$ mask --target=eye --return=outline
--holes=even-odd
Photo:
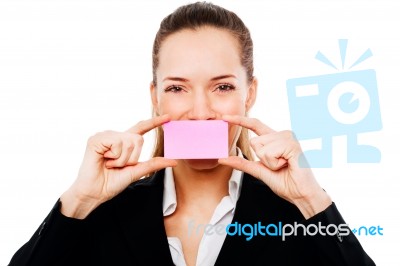
[[[170,86],[163,91],[166,92],[179,93],[183,91],[184,90],[180,87],[175,85],[171,85],[173,86]]]
[[[235,90],[235,87],[233,85],[229,84],[221,84],[213,91],[217,91],[223,93],[224,93]]]

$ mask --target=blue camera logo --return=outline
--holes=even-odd
[[[358,144],[356,134],[381,130],[382,126],[377,85],[376,74],[372,68],[368,70],[352,71],[316,76],[297,78],[287,80],[287,89],[292,130],[298,140],[320,139],[321,143],[320,149],[304,151],[300,161],[301,167],[310,167],[323,168],[332,167],[332,137],[342,135],[347,135],[347,163],[378,163],[381,159],[381,153],[376,147]],[[347,40],[339,40],[339,46],[342,59],[342,68],[344,68]],[[369,58],[372,54],[369,48],[349,69]],[[322,62],[337,69],[322,53],[318,52],[315,58]]]

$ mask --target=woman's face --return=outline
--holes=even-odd
[[[254,103],[256,91],[256,81],[249,85],[245,69],[241,64],[238,40],[227,31],[211,27],[204,27],[195,31],[191,30],[185,30],[172,34],[163,41],[159,54],[159,65],[156,71],[157,81],[157,87],[151,86],[152,99],[154,108],[159,115],[170,114],[172,120],[218,120],[225,114],[244,116]],[[217,166],[217,160],[183,160],[192,167],[199,169],[209,169]],[[236,153],[236,142],[240,132],[240,127],[229,125],[229,145],[231,155]]]

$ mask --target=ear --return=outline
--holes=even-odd
[[[150,91],[152,103],[154,112],[157,114],[159,114],[158,105],[157,89],[153,82],[151,82],[150,85]]]
[[[256,99],[257,93],[258,81],[256,77],[253,77],[253,79],[248,91],[245,105],[246,111],[246,113],[250,111],[250,110],[254,104]]]

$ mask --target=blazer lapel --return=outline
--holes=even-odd
[[[236,222],[241,225],[248,224],[252,226],[260,222],[264,225],[272,223],[275,224],[288,222],[294,219],[298,220],[302,219],[301,213],[294,205],[279,197],[266,185],[261,181],[245,173],[244,173],[241,193],[237,203],[235,213],[232,221],[232,225]],[[246,241],[247,236],[242,235],[231,236],[227,235],[215,265],[219,266],[224,265],[256,265],[260,260],[263,261],[261,257],[267,255],[264,253],[279,253],[286,250],[285,246],[288,245],[288,241],[283,241],[277,236],[261,236],[254,233],[254,237]]]
[[[130,249],[136,265],[159,265],[160,261],[164,265],[173,265],[163,220],[162,204],[163,198],[163,190],[164,170],[156,173],[151,177],[139,181],[130,186],[124,193],[116,204],[118,219]]]
[[[245,265],[253,265],[262,244],[256,238],[249,241],[246,241],[244,236],[231,236],[227,235],[217,260],[215,266],[224,265],[243,265],[237,262],[246,261]],[[244,173],[242,187],[240,196],[237,202],[235,213],[232,222],[233,225],[236,221],[239,224],[253,224],[259,222],[260,211],[259,204],[255,204],[260,200],[256,198],[260,192],[254,180],[248,174]]]

